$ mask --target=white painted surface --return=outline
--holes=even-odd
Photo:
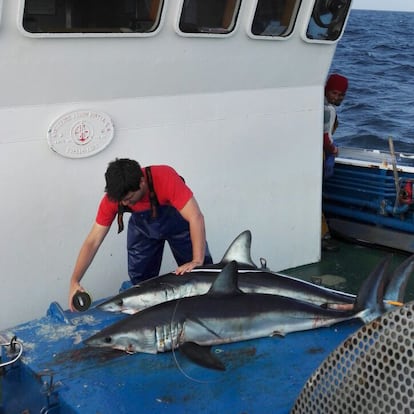
[[[116,157],[132,157],[142,164],[170,164],[176,168],[193,190],[205,215],[208,240],[215,262],[221,258],[230,243],[242,230],[251,229],[253,236],[252,257],[259,264],[259,257],[266,257],[269,267],[275,271],[320,260],[321,165],[323,85],[335,46],[305,43],[300,35],[312,5],[312,1],[303,1],[296,28],[291,38],[284,41],[259,41],[248,37],[244,27],[252,8],[248,1],[243,2],[238,29],[234,35],[225,39],[202,39],[182,37],[174,32],[175,2],[167,2],[164,28],[154,38],[36,39],[23,36],[17,28],[18,1],[3,0],[0,42],[2,57],[0,64],[0,192],[2,196],[0,222],[1,281],[0,330],[44,315],[51,301],[58,301],[66,310],[69,280],[79,248],[93,221],[105,186],[104,173],[108,163]],[[47,144],[47,129],[54,120],[65,113],[86,108],[108,114],[115,124],[115,137],[106,149],[93,157],[81,159],[67,159],[51,151]],[[82,282],[95,299],[116,293],[122,281],[127,279],[126,260],[126,231],[118,236],[114,225]],[[175,265],[168,252],[161,271],[171,271]]]

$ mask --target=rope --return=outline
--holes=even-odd
[[[0,363],[0,368],[2,368],[12,364],[19,360],[23,352],[23,343],[17,340],[16,337],[13,337],[10,342],[11,343],[4,343],[0,344],[1,347],[9,346],[13,351],[16,345],[16,343],[19,347],[19,351],[17,355],[11,360],[3,363]]]

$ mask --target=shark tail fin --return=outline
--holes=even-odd
[[[398,303],[402,304],[404,300],[405,292],[406,288],[409,278],[413,272],[414,268],[414,255],[411,255],[398,266],[394,271],[387,281],[385,288],[384,296],[384,300],[387,308],[388,308],[387,304],[393,304]]]
[[[257,269],[256,265],[253,261],[251,257],[251,240],[252,236],[250,230],[245,230],[235,238],[229,247],[226,251],[220,263],[224,265],[229,263],[232,261],[237,261],[240,266],[250,268]]]
[[[369,322],[375,319],[383,313],[385,309],[384,306],[384,299],[385,287],[388,280],[387,275],[387,270],[392,256],[388,255],[377,265],[364,282],[361,287],[357,296],[356,301],[354,306],[354,310],[359,318],[365,323]]]

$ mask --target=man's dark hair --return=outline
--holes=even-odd
[[[120,201],[126,197],[129,192],[137,191],[140,187],[140,182],[143,175],[141,168],[138,162],[134,160],[124,158],[122,159],[117,159],[109,163],[108,167],[105,174],[106,185],[105,190],[110,199],[116,201]]]

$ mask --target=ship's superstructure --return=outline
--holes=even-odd
[[[0,307],[0,329],[43,314],[49,303],[56,300],[66,308],[69,279],[79,248],[95,217],[96,209],[104,189],[104,172],[108,163],[117,157],[134,158],[142,164],[169,164],[176,168],[192,188],[205,216],[208,240],[213,258],[217,258],[229,241],[247,227],[254,235],[254,252],[260,252],[275,270],[317,261],[320,254],[320,236],[323,85],[338,41],[344,28],[351,0],[208,0],[185,0],[0,0],[0,75],[2,80],[0,98],[0,160],[2,205],[0,227],[2,301]],[[123,280],[127,279],[125,238],[112,229],[82,282],[95,299],[115,293]],[[167,252],[162,271],[175,268],[171,257]]]

